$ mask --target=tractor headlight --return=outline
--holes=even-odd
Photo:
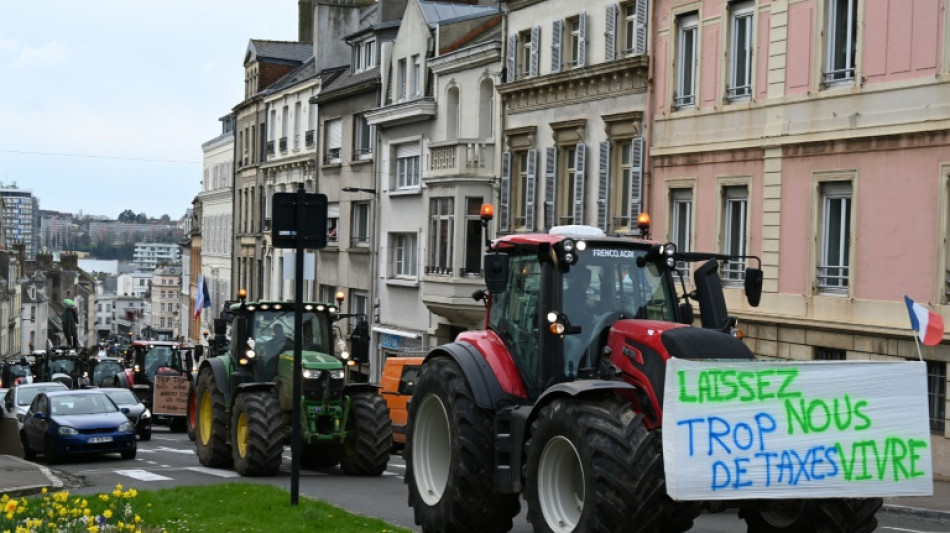
[[[562,245],[562,249],[566,252],[571,252],[573,251],[575,246],[575,242],[571,239],[567,239],[563,241]]]
[[[302,373],[303,378],[308,379],[318,379],[322,376],[322,371],[318,370],[304,369]]]
[[[140,366],[137,364],[135,364],[134,367],[134,372],[140,372],[141,370]]]
[[[79,433],[77,429],[72,427],[66,426],[62,426],[58,428],[58,433],[65,436],[76,435]]]
[[[338,370],[334,370],[330,371],[330,375],[331,379],[337,380],[341,380],[344,379],[344,370],[342,369],[336,369]]]
[[[117,432],[128,432],[132,431],[133,427],[133,425],[130,421],[126,421],[121,424],[118,428]]]
[[[255,358],[256,356],[256,352],[252,349],[248,349],[245,354],[246,358],[251,359]]]
[[[350,355],[348,351],[345,350],[341,352],[341,357],[344,361],[345,360],[349,359]]]
[[[246,366],[249,362],[250,361],[246,358],[242,358],[237,362],[242,366]]]

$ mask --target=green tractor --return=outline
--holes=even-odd
[[[290,438],[293,407],[293,342],[296,335],[302,335],[301,432],[301,464],[309,468],[331,467],[338,464],[348,474],[363,476],[380,476],[387,467],[392,441],[391,423],[387,405],[374,384],[347,382],[345,361],[350,357],[342,347],[342,335],[334,335],[334,321],[355,315],[340,314],[334,304],[303,303],[301,329],[294,331],[294,304],[290,302],[245,302],[245,293],[242,289],[239,302],[230,307],[233,316],[230,347],[227,354],[206,359],[199,367],[193,404],[197,455],[202,465],[212,467],[232,467],[243,476],[265,476],[277,474],[281,464],[284,442]],[[353,336],[353,354],[364,359],[369,339]],[[341,358],[334,356],[334,347],[340,351]]]

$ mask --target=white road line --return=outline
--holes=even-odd
[[[908,533],[940,533],[938,532],[931,532],[920,530],[911,529],[894,527],[890,526],[881,526],[881,530],[882,529],[897,531]]]
[[[174,480],[172,478],[149,472],[145,470],[116,470],[115,473],[121,475],[144,481],[157,481]]]
[[[184,469],[200,473],[208,474],[220,477],[226,478],[230,478],[239,477],[239,474],[237,472],[226,470],[221,469],[211,468],[200,466],[194,467],[187,467]]]
[[[389,463],[388,468],[393,468],[404,471],[406,467],[405,466],[404,464],[390,464]]]
[[[165,452],[182,454],[193,455],[195,453],[193,449],[179,449],[162,446],[160,446],[153,449],[153,451],[160,452]]]

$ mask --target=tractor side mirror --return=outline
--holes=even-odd
[[[507,254],[490,253],[485,255],[484,260],[484,264],[485,280],[488,291],[494,294],[500,293],[505,291],[508,279],[509,264]]]
[[[759,306],[762,291],[763,279],[763,273],[761,269],[751,268],[747,268],[745,272],[744,286],[744,290],[748,303],[753,307]]]
[[[368,353],[369,349],[369,328],[368,323],[364,320],[360,320],[355,326],[350,338],[351,348],[351,358],[358,363],[365,363],[369,361]]]
[[[692,306],[688,301],[679,303],[679,319],[680,323],[691,325],[694,320],[694,314]]]

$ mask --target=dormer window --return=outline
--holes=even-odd
[[[354,57],[354,71],[358,72],[376,67],[376,39],[369,39],[355,44]]]

